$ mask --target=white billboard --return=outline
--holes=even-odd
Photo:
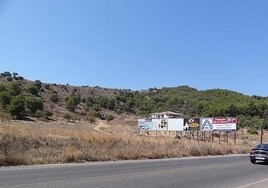
[[[213,118],[201,118],[200,125],[200,131],[213,131]]]
[[[176,118],[172,119],[174,118],[170,119],[172,118],[168,119],[168,126],[167,130],[170,131],[183,131],[183,127],[184,119],[182,118]]]
[[[164,119],[152,119],[153,129],[153,130],[166,131],[168,126],[168,119],[166,119],[162,118]]]
[[[228,117],[214,117],[213,120],[213,130],[218,131],[236,131],[237,119],[238,118]]]

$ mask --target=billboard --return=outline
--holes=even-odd
[[[218,131],[236,131],[237,119],[238,118],[228,117],[214,117],[213,120],[213,130]]]
[[[147,130],[145,131],[153,130],[153,123],[149,120],[143,119],[139,119],[138,122],[138,130]]]
[[[200,119],[198,118],[184,118],[184,124],[183,129],[184,131],[193,130],[199,130],[200,123]]]
[[[144,119],[138,119],[138,123],[137,125],[138,130],[153,131],[151,130],[164,131],[199,131],[197,130],[204,131],[236,131],[237,127],[237,118],[231,117],[214,117],[212,118],[170,118],[150,119],[152,120]]]
[[[167,130],[170,131],[183,131],[183,127],[184,119],[182,118],[171,118],[169,119],[168,120],[168,125]]]
[[[166,119],[162,118],[164,119],[152,119],[153,129],[153,130],[166,131],[168,126],[168,119]]]
[[[213,131],[213,118],[201,118],[200,123],[200,131]]]

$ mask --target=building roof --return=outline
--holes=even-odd
[[[152,115],[182,115],[179,113],[177,113],[169,111],[164,111],[166,112],[155,113],[149,114]]]

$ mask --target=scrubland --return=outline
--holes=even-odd
[[[248,153],[250,148],[258,141],[258,137],[249,135],[242,131],[238,133],[237,145],[232,143],[204,142],[198,142],[194,140],[158,137],[153,137],[142,136],[136,133],[134,126],[110,124],[101,122],[96,125],[84,123],[50,122],[33,122],[10,121],[0,123],[0,166],[13,165],[22,165],[43,164],[60,163],[81,162],[118,160],[141,159],[153,159],[179,157],[195,156],[218,155]]]

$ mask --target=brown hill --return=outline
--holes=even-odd
[[[0,85],[6,88],[12,88],[13,86],[17,86],[21,89],[20,95],[26,98],[28,97],[33,98],[40,98],[43,102],[43,110],[48,111],[52,113],[51,117],[46,119],[56,120],[64,118],[70,121],[81,120],[86,120],[95,121],[98,119],[106,120],[119,119],[123,119],[128,117],[132,114],[122,112],[118,110],[122,104],[115,98],[121,93],[129,90],[112,89],[100,88],[102,87],[76,86],[65,85],[59,84],[43,83],[39,80],[33,81],[28,80],[18,75],[14,76],[7,72],[0,74]],[[79,100],[74,104],[72,104],[72,100],[70,100],[71,106],[73,105],[73,108],[68,106],[68,99],[73,98],[71,97],[76,96]],[[38,115],[26,112],[26,116],[31,119],[35,119]]]

